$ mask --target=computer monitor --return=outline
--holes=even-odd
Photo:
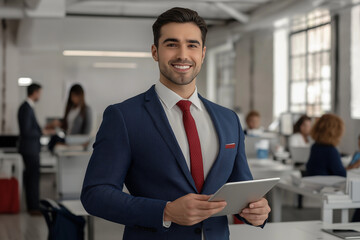
[[[5,152],[17,152],[17,149],[19,137],[18,135],[0,135],[0,151]]]
[[[280,134],[284,136],[289,136],[293,134],[293,127],[296,122],[300,117],[300,116],[304,114],[299,113],[285,112],[280,115]]]

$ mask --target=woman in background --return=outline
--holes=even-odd
[[[348,170],[356,168],[359,168],[360,166],[360,134],[358,137],[358,151],[356,151],[353,155],[352,159],[350,163],[347,167],[346,169]]]
[[[293,135],[290,137],[289,142],[290,147],[308,147],[312,144],[312,140],[310,136],[311,126],[311,118],[306,115],[302,115],[295,124],[293,130]]]
[[[342,164],[340,154],[336,148],[339,143],[344,132],[344,124],[341,118],[333,114],[325,114],[316,122],[311,130],[311,136],[315,142],[312,146],[309,159],[306,165],[307,174],[308,176],[321,175],[335,175],[342,176],[346,177],[346,170]]]
[[[91,111],[90,107],[86,105],[85,100],[85,96],[83,88],[78,84],[76,84],[71,87],[68,98],[65,110],[64,118],[60,121],[55,121],[50,124],[49,128],[55,128],[59,127],[64,131],[66,135],[89,135],[91,131],[92,125],[92,118]],[[48,145],[49,151],[53,152],[56,145],[60,144],[65,146],[65,141],[64,136],[57,134],[52,137]],[[85,147],[87,146],[88,142],[87,142],[82,145]]]
[[[64,117],[61,123],[61,128],[69,135],[81,134],[86,135],[90,134],[92,121],[91,116],[91,110],[89,106],[85,102],[85,96],[83,88],[78,84],[76,84],[71,87],[65,111]]]

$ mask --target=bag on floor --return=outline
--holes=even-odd
[[[20,209],[19,188],[18,180],[16,178],[12,177],[13,178],[4,178],[0,179],[0,213],[19,213]]]
[[[48,240],[84,240],[84,233],[85,219],[81,216],[77,216],[73,214],[67,209],[63,205],[59,204],[52,200],[48,199],[40,201],[40,209],[44,216],[49,230]]]

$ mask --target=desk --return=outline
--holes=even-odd
[[[80,200],[65,200],[60,203],[64,206],[72,213],[77,216],[83,216],[87,218],[87,224],[88,236],[88,240],[94,240],[94,218],[93,216],[88,214],[84,208]]]
[[[248,161],[249,167],[254,178],[255,179],[267,178],[280,177],[281,179],[291,175],[293,173],[300,173],[299,170],[295,170],[292,165],[286,165],[276,161],[269,159],[257,159],[249,158]]]
[[[57,191],[61,199],[79,199],[85,174],[89,160],[91,156],[92,152],[76,151],[65,151],[63,152],[57,152],[56,155],[58,159],[57,184]]]
[[[283,192],[286,191],[299,194],[305,196],[317,199],[318,201],[322,201],[323,196],[322,194],[308,189],[293,185],[292,183],[289,183],[290,180],[286,181],[281,181],[271,190],[272,204],[271,208],[272,210],[272,220],[275,222],[281,222],[282,209],[283,201]]]
[[[299,194],[305,196],[310,197],[322,202],[322,220],[327,223],[333,223],[333,210],[337,209],[341,210],[341,223],[347,223],[349,219],[349,209],[356,208],[360,208],[360,202],[352,202],[350,198],[347,201],[335,202],[328,201],[328,196],[332,194],[327,193],[323,193],[319,192],[292,184],[288,181],[280,181],[276,186],[271,192],[272,196],[272,220],[275,222],[281,222],[282,202],[282,195],[283,191],[287,191]]]
[[[242,239],[251,240],[290,240],[340,240],[340,238],[331,235],[327,233],[321,231],[322,228],[326,228],[353,229],[360,231],[360,223],[344,224],[325,224],[320,221],[305,221],[301,222],[293,222],[271,223],[267,223],[263,230],[255,227],[244,225],[230,225],[230,240],[238,240]]]

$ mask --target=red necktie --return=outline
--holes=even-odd
[[[194,119],[191,114],[190,109],[191,102],[186,100],[182,100],[177,103],[177,106],[182,110],[183,114],[183,121],[188,141],[190,154],[190,161],[191,173],[196,186],[198,192],[201,192],[204,181],[203,161],[202,157],[201,148],[199,137]]]

